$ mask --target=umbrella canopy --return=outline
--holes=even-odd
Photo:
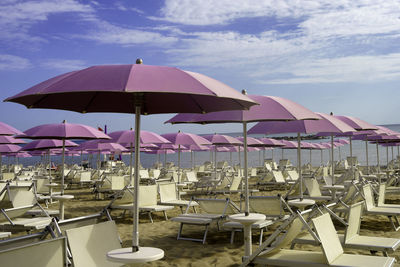
[[[177,133],[162,134],[161,136],[163,137],[175,145],[182,145],[186,146],[195,145],[211,145],[212,143],[203,137],[195,134],[190,133],[186,133],[178,131]]]
[[[20,139],[17,139],[11,136],[1,135],[0,136],[0,144],[25,144],[26,142]]]
[[[211,142],[214,145],[240,145],[244,143],[237,138],[236,138],[226,135],[216,134],[212,134],[214,135],[207,135],[201,136]]]
[[[377,126],[371,124],[367,122],[362,120],[355,117],[347,116],[339,116],[335,115],[335,117],[349,125],[353,128],[358,131],[371,130],[376,130],[378,129]]]
[[[110,138],[111,136],[111,141],[117,143],[122,144],[126,144],[128,147],[128,144],[134,143],[135,139],[135,131],[133,130],[123,130],[121,131],[116,131],[109,134]],[[160,135],[153,132],[147,131],[142,131],[144,130],[140,131],[140,135],[139,140],[140,144],[155,144],[170,143],[169,141]]]
[[[35,140],[25,145],[21,150],[24,151],[39,150],[43,150],[55,148],[62,148],[63,146],[63,142],[62,140],[50,139],[42,139],[40,140]],[[65,140],[65,147],[74,147],[79,145],[69,140]]]
[[[164,66],[153,66],[141,64],[130,64],[128,65],[110,65],[94,66],[84,69],[63,74],[47,80],[5,100],[22,104],[29,108],[45,108],[69,110],[83,113],[92,112],[105,112],[134,113],[136,107],[140,102],[141,108],[140,114],[150,114],[184,112],[198,113],[234,109],[247,109],[256,103],[228,86],[216,80],[201,74]]]
[[[22,134],[22,132],[7,124],[2,122],[0,122],[0,135],[15,135]]]
[[[261,141],[264,143],[266,147],[280,147],[285,145],[279,140],[273,139],[274,138],[269,138],[263,137],[265,138],[260,138],[260,142]]]
[[[17,152],[21,150],[21,147],[17,145],[13,144],[0,144],[0,153],[6,153]]]
[[[140,114],[173,113],[182,112],[201,113],[226,110],[247,109],[256,104],[254,101],[236,91],[230,87],[218,81],[198,73],[184,71],[170,67],[142,65],[142,60],[138,59],[135,65],[112,65],[96,66],[85,69],[64,74],[50,79],[5,100],[22,104],[30,108],[48,108],[70,110],[84,113],[89,112],[104,112],[135,113],[135,169],[139,169],[139,146]],[[143,258],[143,262],[155,260],[162,258],[164,254],[162,250],[150,248],[151,253],[139,251],[139,232],[138,228],[139,200],[139,172],[135,172],[133,220],[133,229],[132,248],[118,252],[113,258],[126,257]]]

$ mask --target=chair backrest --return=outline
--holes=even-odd
[[[270,163],[264,163],[264,166],[267,171],[272,171],[272,168]]]
[[[27,244],[23,246],[17,247],[12,248],[0,251],[0,261],[2,266],[22,266],[41,267],[46,266],[57,267],[61,267],[65,266],[66,258],[66,241],[65,237],[61,237],[53,239]]]
[[[147,169],[143,169],[139,170],[139,175],[141,179],[146,179],[150,178],[149,173]]]
[[[139,186],[139,206],[148,206],[157,205],[157,185],[149,185],[145,186]]]
[[[116,225],[114,221],[108,221],[100,223],[66,230],[66,234],[72,256],[73,262],[75,267],[95,267],[118,266],[122,265],[119,263],[112,263],[107,260],[106,255],[109,251],[116,249],[121,248],[121,244],[120,244]]]
[[[375,207],[375,203],[373,197],[373,193],[371,188],[369,184],[365,185],[364,185],[362,189],[363,189],[363,192],[366,205],[367,210],[369,210]]]
[[[124,176],[114,176],[114,175],[110,177],[111,181],[111,190],[122,190],[125,186],[125,180]]]
[[[160,201],[163,202],[176,200],[178,199],[177,196],[176,184],[174,183],[167,183],[163,184],[159,184],[159,189]]]
[[[299,175],[297,171],[295,170],[288,170],[287,173],[289,176],[291,180],[296,181],[299,179]]]
[[[317,234],[321,242],[322,249],[327,260],[330,265],[337,257],[343,254],[343,249],[336,231],[330,216],[328,212],[318,217],[312,219],[313,224]]]
[[[91,181],[91,172],[87,171],[83,172],[78,173],[80,174],[80,182],[86,182]]]
[[[318,197],[322,196],[319,186],[318,182],[316,179],[312,178],[303,178],[304,183],[307,189],[308,193],[311,197]]]
[[[282,168],[287,168],[285,167],[290,166],[290,162],[289,159],[280,159],[279,162],[279,167]]]
[[[276,239],[274,247],[268,253],[268,254],[272,254],[279,251],[282,248],[286,247],[290,244],[291,244],[294,239],[300,234],[304,225],[300,219],[299,215],[297,215],[297,216],[293,218],[294,217],[289,218],[293,221],[289,224],[289,228],[284,232],[283,231],[284,234],[280,236]]]
[[[254,212],[263,214],[267,216],[267,217],[271,217],[280,218],[284,216],[283,206],[282,199],[280,196],[249,196],[249,206],[251,211]]]
[[[12,220],[12,219],[17,218],[22,216],[29,210],[33,208],[33,205],[27,205],[29,206],[25,206],[14,208],[5,209],[0,212],[0,222],[8,222],[8,221],[7,217],[8,217],[8,218]],[[4,212],[7,216],[6,218],[5,214],[4,216]]]
[[[348,220],[348,225],[346,229],[344,237],[345,239],[345,243],[351,240],[351,239],[359,234],[361,219],[362,212],[363,208],[363,202],[359,202],[359,203],[354,204],[349,207]]]
[[[280,183],[284,183],[286,182],[281,171],[272,171],[273,176],[275,180],[275,182]]]
[[[188,182],[198,182],[197,176],[196,175],[194,171],[189,171],[184,174],[186,174],[186,178]]]
[[[385,201],[385,197],[386,185],[387,184],[383,183],[379,185],[379,191],[378,202],[378,206],[383,205]]]
[[[5,172],[3,173],[2,174],[3,180],[13,180],[15,177],[15,173],[13,172]]]
[[[238,190],[241,183],[242,177],[240,176],[235,175],[232,179],[231,186],[230,184],[229,191],[236,191]]]
[[[151,169],[149,173],[150,176],[155,179],[159,178],[160,174],[161,174],[161,170],[159,169]]]
[[[201,209],[204,213],[225,215],[234,214],[238,213],[239,209],[227,198],[228,199],[195,199],[195,200],[199,205]]]
[[[45,185],[50,183],[50,181],[48,177],[41,177],[36,179],[36,192],[40,194],[41,193],[49,193],[49,187],[48,187]]]

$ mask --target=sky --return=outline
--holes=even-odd
[[[62,73],[102,64],[132,64],[140,57],[147,65],[165,65],[202,73],[221,81],[238,90],[246,89],[249,94],[280,96],[289,99],[317,112],[354,116],[374,124],[399,124],[400,73],[400,1],[392,0],[379,1],[373,0],[217,0],[117,0],[113,1],[65,0],[43,0],[33,1],[1,0],[0,5],[0,99],[4,100],[36,84]],[[83,114],[66,111],[43,109],[28,109],[16,103],[0,102],[1,121],[9,124],[22,131],[40,124],[61,122],[82,123],[96,127],[107,125],[108,132],[132,128],[135,116],[128,114]],[[162,133],[175,132],[179,130],[196,133],[224,133],[241,131],[241,124],[203,125],[170,125],[162,123],[175,114],[142,116],[142,129]]]

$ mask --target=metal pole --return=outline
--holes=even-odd
[[[141,107],[136,105],[135,110],[135,158],[134,167],[135,171],[134,176],[134,191],[133,214],[133,227],[132,248],[132,252],[136,252],[139,251],[139,178],[140,180],[139,173],[139,167],[140,149],[139,145],[140,131],[140,117]]]
[[[368,141],[365,141],[366,147],[366,160],[367,174],[369,174],[369,165],[368,150]]]
[[[353,181],[355,176],[354,175],[353,165],[354,161],[353,158],[352,143],[352,138],[350,135],[349,139],[350,145],[350,151],[351,167],[350,165],[351,171],[352,179]],[[340,150],[340,147],[339,148]]]
[[[247,123],[245,122],[243,122],[243,129],[244,143],[243,141],[244,149],[244,169],[245,189],[245,216],[248,216],[249,214],[249,196],[248,177],[248,165],[247,138]]]
[[[62,174],[61,187],[61,195],[65,194],[64,193],[64,169],[65,153],[65,139],[62,139],[62,146],[63,144],[62,151],[62,166],[61,170]]]
[[[297,150],[297,158],[298,172],[300,180],[300,200],[303,200],[303,180],[301,168],[301,138],[300,133],[297,133],[297,141],[298,145]]]
[[[379,152],[379,147],[377,142],[376,144],[377,158],[377,164],[378,172],[380,172],[380,167]]]
[[[331,134],[331,162],[332,164],[331,169],[332,185],[336,184],[335,183],[334,171],[335,167],[334,164],[335,166],[334,157],[334,143],[333,134]]]
[[[131,141],[130,146],[130,166],[129,164],[130,168],[129,172],[130,178],[130,185],[133,185],[133,172],[132,168],[133,164],[133,152],[134,154],[133,148],[133,144]]]

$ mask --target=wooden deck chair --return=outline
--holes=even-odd
[[[63,237],[32,243],[22,246],[11,248],[4,250],[0,250],[0,261],[2,266],[34,267],[62,267],[66,266],[66,239]]]
[[[219,224],[221,220],[225,219],[227,215],[234,214],[239,212],[239,208],[231,202],[229,198],[225,199],[200,199],[192,198],[191,201],[195,201],[199,204],[201,213],[188,213],[188,208],[185,213],[170,219],[173,221],[180,223],[180,227],[178,231],[177,240],[187,240],[201,242],[205,245],[209,227],[214,221],[217,225],[218,231],[220,228]],[[202,238],[198,238],[186,237],[182,236],[183,226],[186,225],[192,225],[206,227]]]
[[[76,267],[97,267],[120,266],[123,264],[117,263],[108,262],[106,255],[109,251],[116,249],[121,248],[116,225],[114,221],[108,221],[100,223],[66,230],[66,234],[72,258],[73,266]]]
[[[361,217],[363,209],[363,202],[359,202],[350,206],[348,214],[348,218],[347,223],[343,222],[346,226],[345,234],[337,234],[340,242],[344,248],[350,248],[355,249],[368,250],[374,255],[377,251],[381,251],[387,258],[388,253],[393,253],[400,245],[400,239],[395,238],[391,238],[370,236],[365,236],[359,235],[361,221]],[[295,239],[292,243],[292,249],[296,243],[297,244],[320,245],[313,238],[310,234],[307,234]],[[330,212],[332,216],[335,213]],[[329,211],[326,205],[325,208]],[[334,216],[337,218],[337,215]]]
[[[395,231],[397,231],[400,229],[400,225],[399,221],[397,217],[398,216],[400,215],[400,209],[396,208],[384,207],[379,207],[375,205],[373,193],[370,183],[362,187],[363,192],[365,200],[366,208],[365,214],[368,215],[383,215],[388,217],[392,226]]]
[[[196,211],[195,207],[199,205],[196,202],[187,200],[181,200],[179,196],[177,188],[175,183],[166,183],[162,184],[159,184],[158,187],[160,199],[159,203],[160,205],[175,206],[179,206],[181,210],[182,214],[184,212],[183,207],[187,207],[189,206],[193,207],[194,212],[197,212]]]
[[[390,257],[382,257],[362,255],[344,254],[341,244],[330,216],[328,213],[312,219],[313,224],[319,238],[321,242],[322,250],[327,262],[331,266],[393,266],[395,262],[395,259]]]

